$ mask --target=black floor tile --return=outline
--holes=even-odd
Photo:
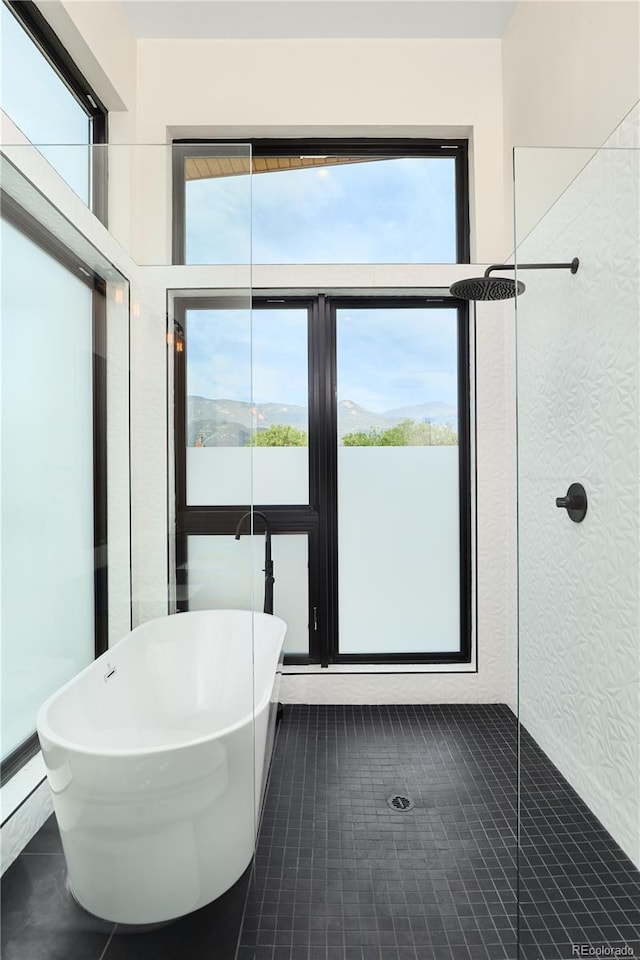
[[[65,887],[66,867],[62,854],[32,854],[20,855],[3,875],[1,907],[2,924],[0,954],[4,960],[100,960],[115,924],[93,918],[75,904]]]
[[[348,950],[361,960],[566,960],[575,954],[573,944],[635,946],[640,897],[639,874],[527,733],[522,731],[522,794],[519,807],[517,793],[517,724],[506,706],[455,706],[288,706],[279,733],[238,960],[253,960],[321,956],[325,947],[328,960],[345,960]],[[388,808],[387,797],[402,793],[414,800],[415,808],[402,814]],[[516,864],[521,865],[521,947],[517,950]],[[515,839],[518,809],[522,817],[520,854]]]
[[[513,714],[504,706],[288,706],[279,733],[254,868],[213,904],[155,931],[135,934],[91,917],[73,903],[65,888],[65,867],[55,820],[51,817],[2,879],[2,960],[477,960],[566,960],[577,955],[573,946],[631,948],[640,960],[640,874],[526,732],[522,731],[521,798],[518,806],[516,724]],[[401,813],[388,807],[387,798],[402,793],[416,805]],[[520,865],[520,912],[516,903],[516,868]],[[521,817],[521,850],[516,847],[518,809]],[[246,894],[246,904],[237,959],[236,946]]]
[[[250,867],[234,886],[214,902],[161,928],[145,933],[127,933],[117,926],[102,960],[234,960],[249,877]]]
[[[62,845],[56,819],[52,813],[22,852],[24,854],[62,854]]]
[[[274,916],[284,945],[294,952],[336,950],[336,956],[383,960],[487,960],[486,943],[510,944],[510,952],[495,953],[500,960],[515,960],[516,782],[516,730],[513,716],[505,707],[350,707],[287,707],[278,739],[241,940],[242,951],[277,946],[269,933]],[[414,802],[414,808],[400,813],[386,802],[394,795],[406,795]]]
[[[640,958],[640,874],[616,843],[527,732],[523,729],[521,737],[520,774],[521,778],[520,819],[521,823],[520,874],[521,934],[521,960],[562,960],[575,956],[623,956],[631,949],[633,958]]]

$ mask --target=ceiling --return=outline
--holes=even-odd
[[[479,39],[502,37],[516,5],[512,0],[121,0],[135,37],[139,39],[272,39],[321,38],[433,38]]]

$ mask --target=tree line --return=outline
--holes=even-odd
[[[345,434],[342,439],[343,446],[442,446],[457,445],[458,441],[457,431],[454,425],[447,423],[437,424],[406,419],[395,425],[384,429],[371,428],[365,431],[355,431]],[[246,446],[272,447],[293,446],[308,446],[308,434],[303,430],[289,425],[275,424],[262,431],[255,431],[247,442]]]

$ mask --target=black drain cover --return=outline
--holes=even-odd
[[[394,794],[387,799],[388,806],[393,810],[399,812],[404,812],[414,808],[414,801],[405,795],[399,794]]]

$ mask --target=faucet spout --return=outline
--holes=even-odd
[[[248,518],[255,516],[260,517],[264,523],[266,536],[270,539],[272,532],[270,523],[266,515],[259,511],[248,511],[241,517],[237,525],[235,533],[235,539],[239,541],[241,534],[242,523]]]
[[[273,587],[275,580],[273,573],[273,564],[271,548],[271,544],[272,532],[270,523],[266,515],[259,511],[247,511],[240,519],[237,525],[235,535],[236,540],[240,540],[242,525],[246,518],[254,516],[260,517],[264,523],[265,531],[265,564],[264,568],[265,578],[265,585],[264,612],[273,615]]]

